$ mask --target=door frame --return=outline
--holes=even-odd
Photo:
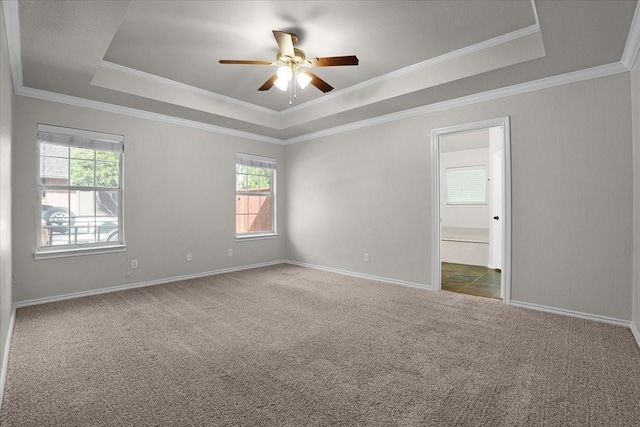
[[[440,137],[451,134],[494,127],[502,127],[502,154],[503,180],[502,186],[503,206],[502,242],[503,254],[501,276],[501,291],[504,296],[503,303],[509,305],[511,301],[511,158],[510,149],[511,145],[510,134],[510,116],[434,129],[431,133],[431,150],[432,182],[431,186],[432,202],[433,269],[432,286],[434,291],[441,291],[441,240],[440,177]]]

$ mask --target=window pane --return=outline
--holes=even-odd
[[[113,162],[118,162],[120,154],[116,152],[110,151],[96,151],[96,160],[106,161]]]
[[[270,214],[271,210],[271,196],[264,196],[266,197],[261,197],[260,209],[260,213],[263,214]]]
[[[248,231],[251,232],[255,232],[259,231],[259,222],[258,215],[256,214],[251,214],[247,215],[247,223]]]
[[[246,215],[237,215],[236,218],[236,233],[244,233],[248,232],[248,228],[247,221],[248,216]]]
[[[95,162],[86,160],[78,160],[72,159],[70,165],[70,185],[75,186],[94,186],[94,180],[95,172],[94,168]]]
[[[95,151],[91,149],[85,148],[81,148],[71,147],[70,151],[71,153],[71,158],[75,159],[79,159],[94,160],[95,156]]]
[[[271,216],[268,212],[267,214],[260,215],[260,231],[262,231],[266,232],[271,231],[272,227],[271,226]]]
[[[271,190],[271,175],[270,171],[265,171],[267,172],[266,176],[264,173],[260,178],[259,183],[259,187],[261,192],[270,192]]]
[[[49,157],[44,157],[41,157],[40,170],[41,184],[46,185],[68,185],[69,179],[69,163],[67,158]]]
[[[119,214],[119,191],[96,191],[96,216],[103,216],[116,217],[116,221]]]
[[[75,200],[71,192],[64,190],[47,190],[42,198],[41,207],[41,220],[42,242],[42,246],[50,246],[63,244],[68,245],[71,228],[75,221],[75,212],[71,211],[69,207],[71,200]]]
[[[45,143],[41,143],[41,155],[44,156],[62,157],[67,158],[69,157],[69,147],[65,146],[58,145]]]
[[[102,242],[119,242],[118,227],[119,222],[117,217],[95,217],[96,225],[96,235],[97,241]]]
[[[95,191],[76,191],[75,194],[75,204],[71,206],[75,212],[78,220],[81,217],[95,217]]]
[[[261,204],[261,198],[258,196],[248,196],[248,213],[253,214],[257,214],[260,212]]]
[[[248,176],[247,186],[246,188],[251,191],[257,191],[259,190],[260,176],[255,174],[251,174],[249,175]]]
[[[236,179],[236,191],[246,190],[248,187],[248,176],[244,174],[237,174]]]
[[[95,165],[96,171],[96,181],[95,185],[99,187],[119,187],[119,163],[115,162],[97,161]]]

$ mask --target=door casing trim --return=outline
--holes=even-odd
[[[431,130],[431,154],[432,178],[431,182],[432,206],[432,235],[433,239],[432,254],[433,265],[432,272],[432,287],[435,292],[441,290],[441,271],[440,248],[441,240],[440,217],[440,137],[451,134],[493,127],[501,127],[503,136],[502,141],[502,154],[503,176],[502,190],[503,198],[503,216],[502,233],[503,263],[501,273],[501,288],[504,296],[503,303],[509,305],[511,300],[511,191],[510,116],[440,128]]]

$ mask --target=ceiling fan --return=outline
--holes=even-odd
[[[268,79],[258,90],[265,91],[271,89],[274,85],[282,90],[290,89],[290,104],[291,102],[291,91],[295,93],[296,81],[301,88],[305,88],[310,83],[324,93],[331,91],[333,87],[316,75],[305,68],[314,67],[358,65],[359,61],[355,55],[347,56],[307,58],[303,50],[293,47],[298,41],[298,36],[291,33],[273,30],[273,33],[279,48],[275,62],[256,60],[220,60],[219,64],[264,65],[279,67],[277,73]]]

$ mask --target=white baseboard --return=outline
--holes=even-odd
[[[286,261],[280,260],[274,261],[228,268],[186,275],[124,285],[120,285],[92,290],[34,299],[16,302],[14,307],[18,308],[48,303],[83,297],[144,287],[197,278],[238,271],[252,269],[284,263]]]
[[[399,280],[354,272],[316,265],[289,260],[285,260],[282,262],[289,264],[325,271],[332,272],[344,275],[368,279],[393,284],[429,290],[433,290],[432,285],[427,285]]]
[[[2,358],[2,364],[0,370],[0,410],[1,410],[3,399],[5,385],[8,366],[10,347],[12,336],[16,315],[16,308],[14,304],[11,316],[5,346],[5,352]]]
[[[632,323],[630,321],[621,319],[598,315],[570,310],[553,307],[530,303],[512,300],[510,305],[518,307],[562,315],[589,320],[605,323],[628,327],[630,328]]]
[[[631,326],[630,327],[632,332],[639,347],[640,347],[640,332],[634,322],[631,322]]]

